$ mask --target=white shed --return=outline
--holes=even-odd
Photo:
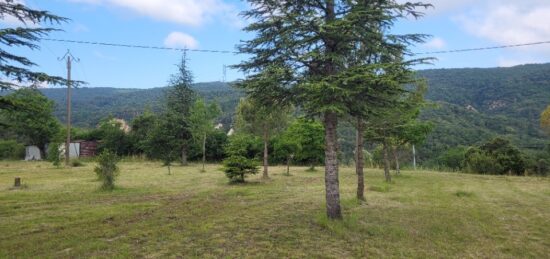
[[[42,160],[40,149],[36,146],[26,146],[25,159],[26,161],[41,160]]]

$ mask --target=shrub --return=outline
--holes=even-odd
[[[48,147],[48,153],[47,157],[48,161],[52,162],[53,165],[59,168],[61,164],[61,152],[59,148],[60,144],[56,143],[50,143]]]
[[[97,174],[99,180],[103,182],[101,188],[105,190],[110,190],[114,189],[115,185],[115,180],[119,172],[119,168],[117,166],[118,158],[115,154],[108,150],[104,150],[97,156],[97,160],[98,164],[93,171]]]
[[[523,175],[526,168],[526,160],[521,152],[508,141],[500,138],[496,138],[478,147],[472,147],[466,152],[465,161],[466,169],[471,172],[486,174],[494,174],[503,175],[508,173],[512,173],[516,175]]]
[[[0,140],[0,160],[16,160],[23,159],[25,155],[25,146],[21,144],[14,140]]]
[[[223,170],[229,179],[231,183],[240,183],[245,182],[246,175],[250,174],[254,174],[258,173],[258,168],[256,162],[250,159],[240,156],[235,155],[229,157],[223,161]]]

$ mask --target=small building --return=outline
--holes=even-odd
[[[36,146],[26,146],[25,151],[25,161],[29,161],[42,160],[42,157],[40,149]]]
[[[78,158],[95,157],[97,153],[97,148],[98,144],[97,141],[75,140],[70,143],[69,150],[69,157],[72,158]],[[65,152],[65,144],[60,144],[60,148],[59,149],[62,156],[64,156]]]

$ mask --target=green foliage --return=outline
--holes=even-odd
[[[9,52],[11,47],[13,51],[21,48],[27,48],[33,50],[41,48],[38,43],[41,39],[57,29],[46,27],[43,23],[54,24],[59,24],[69,21],[66,18],[54,15],[46,11],[31,9],[23,1],[10,0],[6,0],[0,3],[0,19],[3,20],[10,18],[14,18],[24,25],[13,28],[8,27],[10,23],[3,22],[4,26],[0,30],[0,43],[5,46],[2,46],[0,54],[1,65],[0,63],[0,73],[4,75],[0,81],[0,90],[10,89],[18,85],[12,82],[25,83],[30,83],[34,85],[45,82],[49,84],[61,84],[66,82],[63,78],[50,76],[44,73],[30,71],[28,68],[37,65],[27,58]],[[0,108],[3,109],[13,108],[13,103],[0,96]]]
[[[218,162],[222,161],[225,157],[225,148],[228,143],[229,139],[226,133],[221,130],[214,130],[207,136],[206,141],[206,161]],[[189,149],[189,159],[194,161],[198,161],[202,159],[203,152],[202,151],[202,143],[197,142],[193,142]]]
[[[202,152],[203,171],[206,159],[207,143],[207,138],[215,131],[214,124],[221,112],[219,106],[215,103],[206,104],[203,99],[197,99],[194,104],[191,111],[189,118],[190,128],[191,134],[195,143],[200,143]]]
[[[223,170],[229,179],[231,183],[245,183],[245,177],[250,174],[254,174],[258,173],[258,168],[257,164],[254,160],[241,156],[236,155],[232,155],[227,158],[223,161]]]
[[[119,169],[117,165],[119,159],[115,153],[108,150],[103,150],[96,158],[98,165],[94,168],[94,172],[96,173],[98,178],[102,183],[101,189],[106,190],[113,190],[115,187],[115,180],[119,173]]]
[[[98,149],[100,152],[104,150],[108,150],[118,155],[129,155],[132,150],[132,143],[130,138],[123,128],[122,122],[117,120],[112,117],[108,117],[101,122],[97,131],[101,141],[99,142]]]
[[[147,140],[143,144],[144,149],[147,156],[152,159],[159,159],[163,161],[164,165],[169,167],[174,161],[178,159],[178,154],[182,147],[182,140],[180,137],[180,133],[178,121],[173,113],[167,113],[160,117],[155,126],[147,136]]]
[[[501,175],[511,173],[518,175],[523,175],[526,169],[526,162],[522,153],[507,140],[499,138],[496,138],[491,141],[484,144],[478,147],[473,147],[468,150],[465,155],[465,162],[466,170],[476,173],[489,174],[499,174]]]
[[[131,123],[131,130],[129,136],[133,145],[133,149],[135,153],[141,154],[145,153],[146,146],[146,142],[149,134],[152,130],[156,126],[158,119],[155,114],[151,112],[146,110],[144,113],[134,118]]]
[[[25,154],[25,146],[21,144],[14,140],[1,140],[0,138],[0,160],[20,160],[24,158]]]
[[[542,128],[546,131],[549,136],[550,134],[550,104],[542,113],[540,117],[541,125]]]
[[[322,164],[324,161],[324,144],[325,140],[324,135],[324,127],[320,122],[304,118],[299,118],[291,123],[286,131],[282,133],[282,138],[294,145],[294,143],[298,143],[298,149],[295,155],[294,159],[297,163],[312,166]]]
[[[261,137],[270,136],[278,133],[284,129],[288,123],[293,108],[289,106],[267,106],[260,101],[259,100],[242,98],[239,103],[236,109],[235,130],[239,132],[243,132]]]
[[[35,145],[40,149],[42,154],[45,154],[44,146],[54,139],[60,131],[60,125],[52,113],[54,102],[50,100],[37,90],[25,88],[13,92],[2,98],[16,105],[18,109],[4,109],[0,110],[0,124],[5,126],[5,132],[0,133],[0,135],[8,134],[16,137],[19,142],[28,145]]]
[[[177,128],[173,129],[178,133],[174,136],[181,142],[181,146],[179,150],[181,154],[181,163],[186,164],[187,155],[189,143],[191,141],[192,137],[191,127],[189,119],[191,114],[191,110],[194,102],[195,94],[192,89],[192,82],[193,80],[192,75],[187,66],[185,54],[182,58],[181,62],[178,66],[178,72],[172,75],[169,81],[170,86],[165,95],[166,106],[166,110],[169,115],[172,124]]]
[[[53,165],[59,168],[61,165],[61,160],[62,154],[60,150],[60,143],[53,142],[48,145],[48,156],[47,154],[48,161],[52,162]]]
[[[229,141],[225,148],[225,152],[227,156],[241,156],[250,159],[255,159],[259,158],[259,154],[261,154],[262,150],[262,143],[260,138],[256,137],[246,134],[241,133],[237,133],[229,137]]]
[[[458,171],[462,170],[464,166],[465,155],[467,151],[467,148],[462,146],[457,147],[449,149],[441,155],[439,157],[437,160],[440,167],[442,167],[445,169],[449,169],[453,170]]]

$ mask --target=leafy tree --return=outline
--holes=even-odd
[[[269,84],[267,89],[253,84],[250,91],[266,91],[268,96],[282,102],[289,99],[294,101],[310,114],[322,116],[325,129],[325,180],[327,215],[331,219],[340,219],[341,215],[338,173],[338,158],[337,127],[339,117],[349,113],[347,100],[358,93],[342,82],[351,75],[362,76],[351,71],[357,71],[357,67],[350,67],[347,60],[354,55],[359,45],[377,43],[371,32],[381,29],[370,26],[373,22],[385,23],[387,28],[392,26],[394,20],[409,14],[415,16],[419,14],[413,10],[419,6],[427,6],[419,3],[410,3],[400,4],[392,0],[378,2],[381,12],[372,13],[370,1],[307,0],[296,2],[264,0],[248,0],[252,10],[244,12],[244,16],[254,21],[244,29],[257,35],[252,39],[244,42],[240,47],[240,51],[251,55],[250,59],[236,66],[245,72],[262,74],[276,67],[285,72],[285,83]],[[395,43],[410,42],[415,40],[395,37]]]
[[[48,161],[52,162],[52,163],[55,167],[59,168],[61,164],[61,158],[62,154],[60,150],[60,143],[58,142],[50,142],[48,146],[48,153],[47,155]]]
[[[227,144],[225,148],[225,152],[227,156],[241,156],[245,157],[249,159],[257,159],[259,154],[262,152],[262,141],[257,137],[248,134],[242,133],[237,133],[230,136]]]
[[[141,154],[145,153],[146,146],[146,142],[149,134],[154,128],[158,121],[158,117],[154,114],[148,110],[146,111],[132,120],[131,125],[130,139],[133,144],[133,148],[135,152]]]
[[[119,169],[117,165],[118,159],[115,153],[105,149],[98,155],[96,159],[99,164],[94,168],[94,172],[97,174],[98,178],[102,183],[101,189],[106,190],[113,190],[115,187],[115,182],[117,175],[118,177]]]
[[[446,169],[450,169],[459,171],[464,169],[464,165],[465,155],[467,151],[467,147],[460,146],[458,147],[449,149],[444,153],[439,156],[438,161],[439,165]]]
[[[192,137],[189,127],[189,118],[191,114],[191,108],[193,105],[195,94],[192,88],[193,78],[191,71],[188,70],[186,56],[184,55],[178,67],[178,72],[172,75],[169,81],[169,89],[166,94],[166,98],[167,112],[173,114],[169,116],[174,119],[178,129],[178,138],[181,139],[181,161],[182,165],[187,165],[187,160],[189,143]]]
[[[288,134],[287,135],[288,131],[286,131],[274,141],[274,152],[276,156],[282,157],[286,160],[287,170],[287,176],[290,175],[290,168],[291,160],[299,153],[301,148],[300,143],[297,137],[292,135]]]
[[[46,11],[32,9],[28,7],[20,1],[12,0],[5,0],[0,3],[0,19],[15,18],[24,26],[13,28],[8,27],[0,29],[0,43],[5,46],[0,53],[0,71],[5,77],[0,80],[0,89],[10,89],[18,85],[14,82],[21,83],[28,82],[34,85],[45,82],[51,84],[64,84],[65,80],[59,77],[51,76],[44,73],[30,71],[29,67],[36,66],[36,64],[27,58],[8,52],[7,48],[19,48],[23,47],[35,50],[40,48],[37,44],[41,38],[58,29],[41,26],[45,23],[52,25],[68,22],[67,18],[57,16]],[[0,108],[5,109],[13,106],[9,99],[0,98]]]
[[[391,182],[389,152],[393,151],[395,157],[397,170],[399,170],[399,165],[396,151],[392,146],[422,141],[426,136],[431,126],[427,124],[416,122],[419,112],[419,110],[423,103],[423,95],[426,88],[422,81],[415,79],[410,71],[404,70],[402,74],[397,74],[394,79],[383,80],[382,84],[388,84],[393,85],[399,94],[392,94],[389,100],[393,105],[382,109],[376,109],[374,115],[369,119],[365,133],[368,139],[382,144],[384,172],[385,178],[387,182]],[[404,88],[404,83],[409,83],[409,89]]]
[[[54,103],[37,90],[28,88],[22,88],[4,97],[4,100],[17,105],[17,109],[10,109],[0,110],[0,121],[6,126],[7,130],[12,132],[20,142],[29,145],[36,145],[40,150],[42,157],[45,155],[45,146],[54,139],[56,135],[60,132],[60,126],[58,121],[52,114]]]
[[[207,138],[215,130],[214,125],[215,121],[221,113],[219,106],[213,102],[208,105],[201,99],[197,99],[194,104],[190,114],[189,121],[192,135],[196,142],[200,142],[202,145],[202,171],[205,171],[206,154],[206,150]]]
[[[541,126],[550,136],[550,105],[542,112],[540,122],[541,120]]]
[[[124,130],[121,122],[111,116],[105,119],[101,122],[98,129],[98,133],[100,137],[101,141],[99,142],[98,149],[101,153],[102,150],[108,150],[120,156],[123,155],[128,155],[132,149],[132,144],[131,140],[128,135]]]
[[[161,116],[150,133],[147,135],[147,139],[144,143],[145,152],[148,157],[152,159],[160,159],[168,169],[168,174],[172,174],[170,168],[173,162],[178,159],[178,155],[182,145],[182,140],[180,137],[180,132],[178,128],[178,120],[179,118],[171,113],[166,113]]]
[[[313,120],[304,118],[300,118],[293,121],[282,135],[293,145],[294,140],[298,145],[298,149],[294,157],[296,162],[309,165],[312,172],[314,169],[315,165],[322,164],[324,160],[324,130],[323,126],[320,122]]]
[[[225,148],[228,143],[228,137],[226,133],[221,129],[215,129],[206,137],[206,153],[205,151],[207,161],[214,161],[221,162],[226,156],[225,152]],[[202,147],[202,143],[194,142],[190,147],[190,154],[189,158],[193,160],[197,161],[201,160],[203,156]]]
[[[256,135],[262,137],[264,145],[263,158],[263,178],[268,178],[268,160],[269,156],[268,151],[268,145],[271,135],[276,134],[281,131],[286,127],[291,111],[291,107],[282,107],[278,108],[271,106],[262,105],[257,101],[253,99],[241,99],[237,108],[236,115],[236,130]]]

